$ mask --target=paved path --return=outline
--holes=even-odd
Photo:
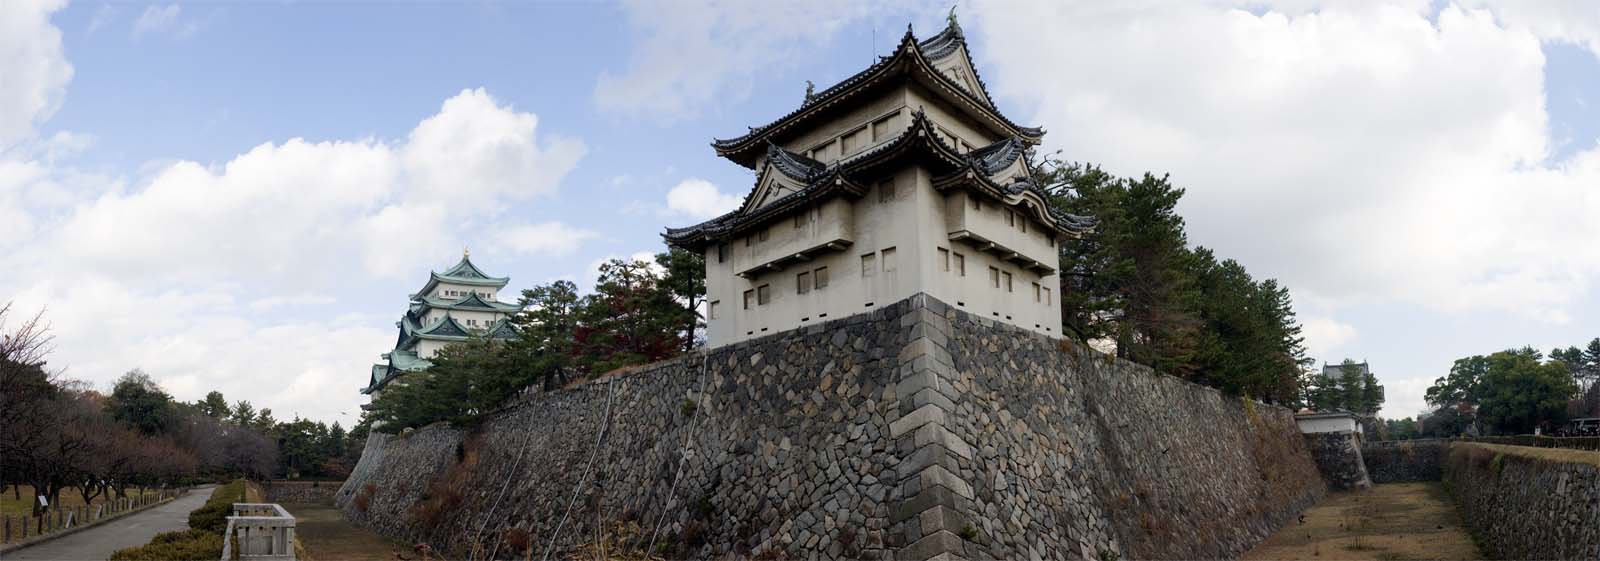
[[[187,517],[190,512],[202,506],[211,493],[212,486],[194,488],[187,494],[169,503],[136,513],[63,537],[3,555],[4,561],[43,560],[84,561],[105,561],[116,550],[146,544],[155,534],[188,529]]]
[[[1367,492],[1333,493],[1304,513],[1303,519],[1295,520],[1241,557],[1245,561],[1270,560],[1372,560],[1383,561],[1484,559],[1473,543],[1440,482],[1402,483],[1377,485]]]

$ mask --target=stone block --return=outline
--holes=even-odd
[[[896,438],[910,431],[929,423],[948,423],[946,410],[936,405],[928,404],[915,410],[890,424],[890,436]]]
[[[929,423],[918,428],[915,433],[915,447],[920,448],[933,444],[941,445],[959,457],[966,459],[971,459],[973,455],[972,447],[959,437],[945,428],[943,423]]]
[[[964,551],[964,541],[955,533],[947,531],[940,531],[925,536],[902,549],[898,553],[897,558],[906,561],[927,561],[942,555],[962,555]]]
[[[926,468],[919,473],[920,488],[928,488],[936,486],[944,486],[960,496],[969,499],[974,498],[973,489],[967,482],[943,466],[935,465]]]

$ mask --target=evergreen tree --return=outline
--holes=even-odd
[[[673,294],[662,285],[662,278],[646,262],[615,259],[601,265],[595,293],[584,300],[578,328],[574,332],[574,350],[579,367],[592,374],[599,374],[623,366],[648,363],[670,357],[681,351],[685,344],[681,327],[693,320],[693,313],[674,299]]]
[[[105,405],[112,418],[125,426],[138,430],[141,434],[152,435],[164,433],[172,427],[176,419],[176,411],[172,399],[150,376],[139,369],[135,369],[121,376],[114,385],[111,398]]]
[[[221,392],[217,391],[211,391],[206,395],[205,399],[195,403],[195,407],[203,414],[213,418],[220,419],[228,418],[231,414],[231,410],[226,400]]]
[[[252,404],[247,400],[240,400],[233,405],[232,410],[232,416],[228,419],[232,424],[242,427],[251,427],[255,426],[256,416],[256,411]]]
[[[543,387],[547,391],[566,383],[572,375],[573,353],[573,334],[579,324],[580,300],[574,283],[563,280],[523,290],[519,305],[525,311],[512,317],[511,321],[518,337],[509,343],[510,352],[518,367],[527,370],[543,381]]]
[[[1482,380],[1479,415],[1486,425],[1503,434],[1530,434],[1537,425],[1563,421],[1568,400],[1576,390],[1565,365],[1557,361],[1540,363],[1536,353],[1528,353],[1523,350],[1497,353],[1487,357],[1488,368]]]
[[[1051,204],[1065,213],[1092,216],[1097,222],[1093,233],[1060,242],[1060,300],[1064,332],[1087,342],[1113,342],[1118,356],[1202,383],[1280,403],[1292,404],[1301,400],[1301,383],[1308,360],[1287,288],[1272,280],[1256,281],[1238,262],[1218,258],[1207,248],[1188,249],[1183,219],[1175,211],[1184,189],[1173,186],[1168,177],[1147,174],[1137,179],[1118,179],[1093,166],[1063,162],[1047,157],[1037,167],[1036,176],[1048,189]]]
[[[699,310],[706,297],[705,258],[703,254],[674,247],[665,252],[655,255],[656,264],[664,271],[660,284],[661,288],[682,305],[688,313],[683,315],[685,322],[682,328],[683,346],[684,351],[692,350],[694,346],[704,342],[697,339],[697,331],[704,326],[704,318]]]

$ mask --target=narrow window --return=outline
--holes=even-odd
[[[743,294],[744,298],[743,299],[744,309],[749,310],[755,305],[755,290],[746,290]]]
[[[757,288],[757,297],[758,305],[767,305],[770,301],[770,285],[762,285]]]
[[[954,254],[955,264],[955,268],[958,276],[965,277],[965,259],[964,254],[956,253]]]
[[[878,187],[878,202],[883,203],[887,203],[893,201],[895,197],[895,186],[893,180],[881,182]]]
[[[717,253],[717,262],[720,263],[725,262],[728,248],[727,244],[718,244],[716,249]]]
[[[814,287],[819,290],[828,287],[829,277],[828,270],[825,266],[814,270]]]
[[[883,271],[887,273],[896,271],[897,265],[896,248],[891,247],[882,250],[882,263]]]
[[[1007,210],[1006,215],[1006,221],[1008,226],[1015,226],[1015,216],[1013,211]]]
[[[718,319],[719,313],[720,301],[713,301],[708,304],[708,319]]]
[[[1043,288],[1044,298],[1044,303],[1047,305],[1051,305],[1051,290],[1047,287]]]
[[[793,227],[796,229],[801,229],[804,225],[806,215],[805,211],[794,215],[793,220]]]
[[[1013,278],[1012,274],[1008,272],[1003,273],[1005,288],[1007,292],[1013,292]]]
[[[938,249],[941,265],[941,270],[948,273],[951,269],[950,260],[950,253],[948,249],[940,247]]]
[[[972,208],[976,211],[981,211],[981,201],[975,196],[969,194],[969,199],[971,203]]]
[[[876,266],[876,255],[872,253],[861,255],[861,273],[863,277],[868,277],[873,276]]]
[[[997,268],[993,267],[989,267],[989,275],[991,280],[991,284],[993,288],[1000,288],[1000,278],[999,274],[1000,272]]]
[[[811,274],[808,272],[801,272],[797,274],[796,280],[797,292],[799,294],[805,294],[811,291]]]
[[[744,244],[747,248],[752,246],[753,242],[753,236],[748,236],[748,235],[744,237]]]
[[[756,242],[766,242],[769,238],[769,231],[765,229],[762,230],[757,233],[758,238]]]
[[[1041,286],[1037,282],[1032,283],[1033,293],[1036,302],[1042,302]]]
[[[1025,215],[1020,222],[1019,227],[1022,233],[1026,234],[1028,231],[1028,220]]]

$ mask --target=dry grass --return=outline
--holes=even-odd
[[[1371,491],[1331,494],[1323,501],[1305,512],[1304,523],[1293,521],[1243,556],[1243,560],[1311,560],[1342,559],[1375,561],[1482,559],[1439,482],[1376,485]]]
[[[309,558],[319,561],[370,561],[393,560],[395,551],[405,552],[410,556],[410,544],[385,538],[367,530],[357,527],[345,520],[339,510],[329,505],[313,503],[290,503],[282,506],[296,517],[296,536]]]
[[[32,487],[28,485],[21,485],[19,489],[15,490],[11,487],[6,487],[0,497],[0,514],[12,516],[26,516],[31,515],[32,506],[35,501],[35,494]],[[68,488],[63,490],[60,496],[61,502],[59,506],[63,508],[76,508],[85,504],[76,488]],[[91,504],[102,504],[108,501],[107,497],[103,494],[95,498]],[[153,488],[145,491],[146,496],[154,497],[158,494]],[[136,488],[129,488],[129,497],[136,496],[138,491]]]
[[[1600,452],[1571,449],[1551,448],[1544,448],[1471,442],[1455,442],[1452,447],[1458,446],[1470,449],[1479,449],[1499,454],[1536,459],[1559,463],[1580,463],[1600,466]]]

